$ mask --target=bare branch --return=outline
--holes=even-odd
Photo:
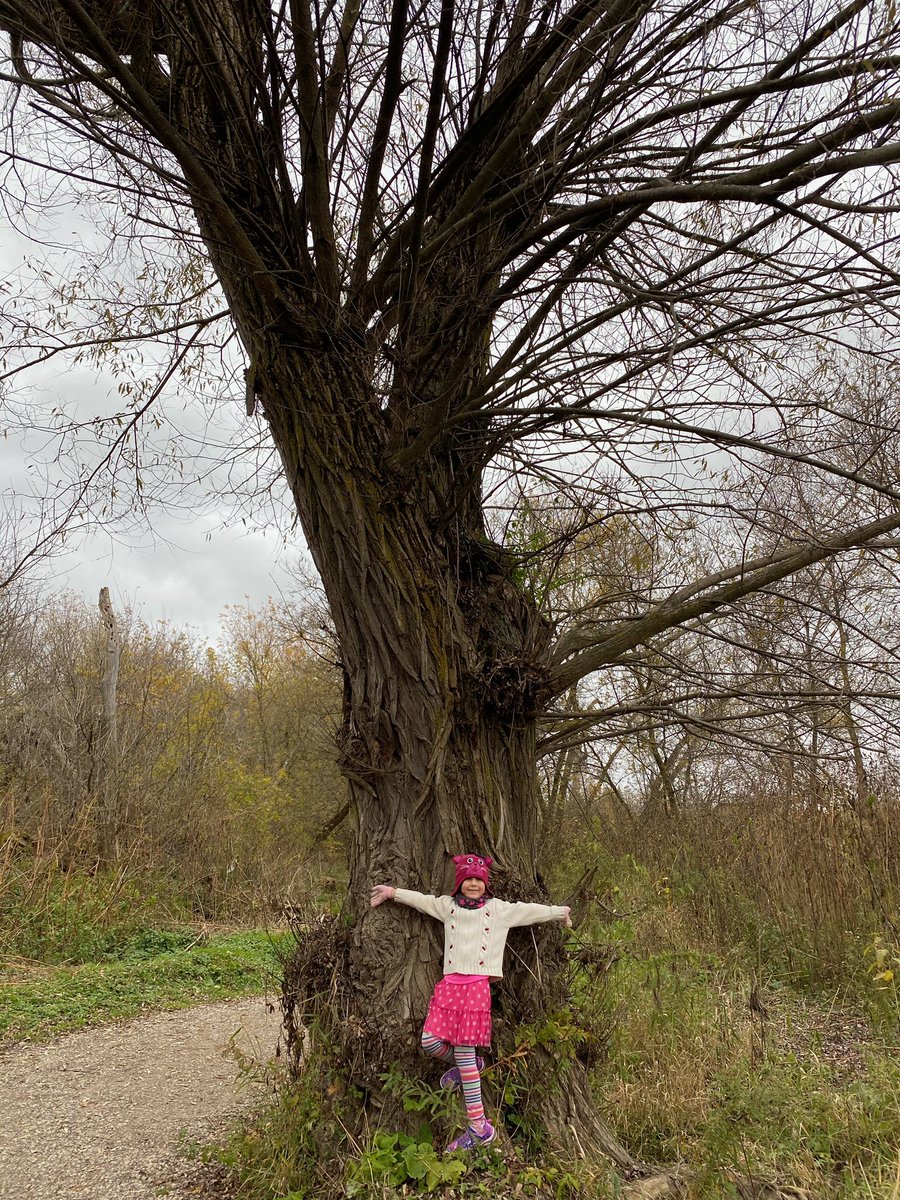
[[[729,605],[815,563],[868,542],[900,528],[900,515],[892,514],[841,534],[825,538],[801,551],[791,547],[771,556],[766,562],[747,564],[746,569],[737,564],[724,578],[737,574],[739,578],[720,586],[718,575],[694,582],[686,589],[680,590],[639,618],[617,625],[598,636],[596,632],[569,635],[554,656],[557,661],[550,674],[549,685],[554,695],[561,694],[580,679],[617,659],[662,631]]]

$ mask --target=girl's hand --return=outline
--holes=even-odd
[[[571,911],[570,907],[565,906],[565,915],[563,919],[563,923],[565,927],[572,928]]]
[[[375,885],[372,890],[371,894],[370,903],[371,907],[375,907],[386,901],[394,898],[395,888],[388,885]]]

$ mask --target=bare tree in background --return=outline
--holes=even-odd
[[[386,1062],[407,1059],[439,961],[433,931],[396,910],[367,911],[368,886],[380,879],[436,891],[448,886],[448,853],[489,848],[500,864],[498,889],[511,897],[540,895],[536,743],[540,714],[589,674],[611,668],[673,630],[716,615],[816,562],[883,538],[900,526],[899,491],[863,446],[891,438],[890,420],[866,412],[867,438],[835,450],[825,407],[851,427],[857,418],[852,394],[812,404],[798,382],[823,346],[833,356],[890,356],[896,333],[895,183],[900,107],[895,88],[900,32],[892,7],[860,0],[841,7],[826,0],[555,0],[547,4],[346,0],[344,6],[216,0],[160,0],[147,7],[111,0],[0,0],[0,24],[10,35],[11,122],[43,120],[60,131],[54,168],[114,194],[140,230],[161,225],[208,256],[245,354],[247,412],[261,409],[331,605],[345,677],[342,761],[351,789],[350,943],[334,1037],[369,1103],[390,1104],[376,1081]],[[539,484],[611,517],[640,508],[664,523],[701,511],[723,519],[722,568],[697,576],[686,563],[572,623],[560,637],[520,584],[520,558],[502,544],[502,509]],[[856,497],[809,525],[799,515],[758,553],[749,553],[772,459],[804,461]],[[553,1136],[628,1159],[599,1121],[577,1063],[550,1093],[535,1054],[533,1097]],[[506,1011],[528,1016],[563,1002],[561,971],[532,972],[524,940]],[[119,337],[157,330],[175,341],[173,373],[213,318],[165,320],[169,307],[136,329],[132,312]],[[760,496],[740,507],[721,482],[725,464],[760,481]],[[158,391],[125,422],[130,437]],[[562,945],[549,933],[541,950],[553,963]]]

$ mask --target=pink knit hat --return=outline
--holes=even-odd
[[[469,878],[478,878],[485,884],[485,891],[489,893],[489,870],[493,862],[492,858],[484,856],[470,854],[468,855],[456,855],[453,859],[455,866],[456,875],[454,892],[458,892],[463,882]]]

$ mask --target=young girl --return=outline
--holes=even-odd
[[[507,902],[495,899],[489,888],[490,856],[454,855],[456,878],[453,896],[435,896],[386,885],[376,885],[371,892],[372,907],[391,899],[412,907],[443,922],[445,929],[443,977],[434,989],[421,1036],[422,1049],[431,1056],[455,1064],[440,1077],[442,1088],[462,1088],[469,1128],[447,1147],[451,1151],[492,1143],[497,1133],[485,1116],[482,1102],[480,1071],[485,1063],[476,1054],[476,1046],[489,1046],[491,1036],[490,981],[502,978],[502,959],[509,928],[557,920],[571,927],[569,907]]]

